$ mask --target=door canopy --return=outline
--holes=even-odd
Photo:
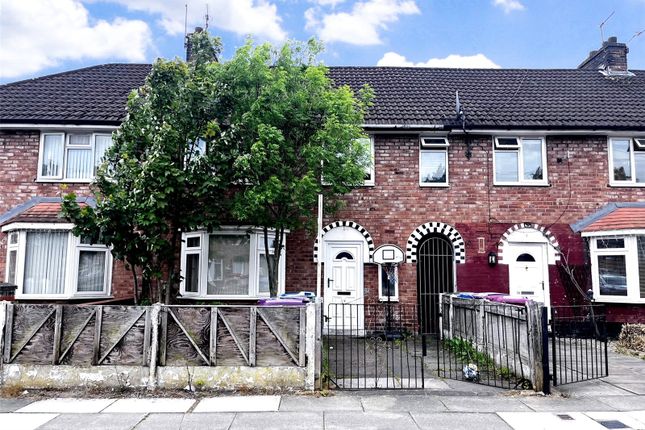
[[[552,265],[560,260],[560,250],[558,242],[552,233],[544,227],[533,223],[518,223],[509,228],[502,236],[498,246],[498,264],[509,264],[512,262],[504,259],[504,250],[510,242],[516,244],[527,243],[543,243],[547,244],[547,264]]]
[[[434,233],[443,235],[452,243],[454,252],[454,259],[456,263],[461,264],[465,263],[465,243],[460,233],[453,226],[440,222],[430,222],[419,226],[409,236],[406,249],[406,261],[409,263],[417,263],[418,245],[427,235]]]

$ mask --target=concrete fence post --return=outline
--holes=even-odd
[[[161,310],[161,304],[154,304],[150,315],[151,321],[151,335],[149,353],[149,366],[148,389],[153,389],[156,387],[157,379],[157,361],[159,346],[159,318]]]
[[[535,391],[541,392],[544,391],[543,347],[542,318],[542,304],[538,302],[529,302],[526,304],[527,314],[528,344],[530,360],[530,366],[531,382]]]
[[[317,304],[313,303],[306,304],[306,327],[305,338],[306,366],[305,389],[312,391],[315,389],[316,370],[316,347],[317,329],[316,312]]]

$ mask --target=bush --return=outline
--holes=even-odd
[[[624,348],[645,353],[645,324],[624,324],[620,333],[618,341],[618,345]]]

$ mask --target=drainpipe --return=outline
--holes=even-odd
[[[318,207],[317,230],[318,258],[317,261],[317,280],[316,295],[318,301],[321,296],[322,270],[323,247],[322,240],[322,233],[323,211],[323,195],[319,193],[318,198]]]

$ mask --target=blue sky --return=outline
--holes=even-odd
[[[326,43],[326,51],[321,58],[327,65],[419,65],[445,67],[574,68],[601,43],[599,24],[613,12],[604,27],[605,38],[616,35],[621,42],[629,42],[629,69],[645,69],[645,33],[632,39],[636,33],[645,29],[645,0],[333,0],[0,0],[0,82],[9,82],[107,62],[149,62],[160,56],[168,58],[183,56],[184,4],[188,2],[188,29],[205,23],[206,4],[209,4],[209,32],[223,38],[225,59],[251,34],[258,41],[283,42],[286,38],[305,39],[315,35]]]

